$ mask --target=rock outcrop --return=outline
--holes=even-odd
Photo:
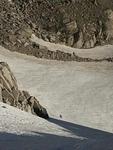
[[[112,28],[107,25],[107,29],[105,24],[109,24],[110,17],[110,13],[105,10],[113,10],[113,5],[112,0],[55,0],[18,0],[1,0],[0,5],[0,44],[10,49],[17,50],[18,52],[18,47],[23,46],[23,48],[30,43],[29,38],[33,32],[35,34],[40,38],[46,41],[57,43],[62,43],[69,46],[73,47],[82,48],[91,48],[97,45],[105,44],[109,41],[108,38],[107,33],[111,31]]]
[[[106,29],[106,40],[109,42],[113,43],[113,10],[109,9],[106,10],[107,20],[105,25]]]
[[[24,111],[29,112],[33,114],[47,119],[48,118],[49,118],[48,114],[45,108],[41,106],[36,98],[32,96],[26,91],[20,91],[18,88],[17,82],[16,79],[10,69],[7,63],[3,62],[0,62],[0,102],[3,102],[15,107],[16,107]]]
[[[113,5],[112,0],[67,0],[35,0],[22,0],[20,1],[16,0],[12,0],[17,8],[22,12],[26,20],[37,36],[47,41],[58,43],[62,43],[69,46],[73,47],[82,48],[91,48],[101,44],[106,43],[106,32],[105,25],[108,17],[105,13],[107,9],[113,9]]]

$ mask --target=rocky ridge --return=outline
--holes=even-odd
[[[41,106],[36,98],[32,96],[26,91],[20,91],[18,88],[17,82],[7,63],[4,62],[0,62],[0,102],[2,102],[18,108],[24,111],[31,113],[40,117],[42,117],[46,119],[49,118],[48,114],[45,108]]]

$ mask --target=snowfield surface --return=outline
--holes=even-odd
[[[37,97],[42,105],[46,107],[49,114],[51,118],[48,120],[43,119],[25,112],[23,112],[17,109],[2,103],[0,103],[0,150],[67,150],[113,150],[113,63],[104,62],[98,63],[91,63],[69,62],[63,62],[44,60],[37,59],[33,57],[11,52],[3,49],[5,48],[0,47],[0,61],[6,61],[10,65],[11,69],[16,77],[20,88],[29,91],[33,95]]]
[[[48,50],[54,51],[58,50],[62,51],[66,53],[72,53],[74,52],[77,56],[81,57],[86,58],[98,59],[109,58],[113,57],[113,45],[107,45],[103,47],[104,46],[99,46],[94,48],[88,49],[80,49],[74,48],[67,46],[59,44],[55,44],[53,43],[47,42],[37,37],[33,34],[32,33],[31,40],[32,41],[42,46],[43,48],[43,46],[48,48]]]

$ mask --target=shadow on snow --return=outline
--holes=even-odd
[[[0,150],[43,150],[113,150],[113,134],[99,130],[94,129],[82,126],[72,123],[61,120],[50,118],[48,121],[61,127],[68,132],[73,135],[75,135],[75,137],[68,137],[51,134],[46,133],[32,132],[36,134],[34,135],[18,135],[7,133],[0,133]]]

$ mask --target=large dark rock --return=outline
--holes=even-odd
[[[3,62],[0,62],[0,102],[3,102],[15,107],[16,107],[27,112],[31,112],[31,113],[43,118],[47,119],[48,118],[49,118],[48,114],[45,108],[41,106],[39,102],[36,98],[32,96],[26,91],[20,91],[18,88],[17,82],[7,63]]]

